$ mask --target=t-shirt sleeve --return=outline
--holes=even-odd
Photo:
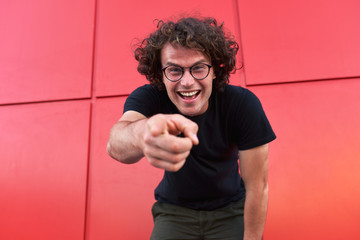
[[[160,104],[159,94],[152,86],[148,85],[144,85],[144,86],[138,88],[131,93],[126,100],[124,106],[124,113],[130,110],[138,112],[142,114],[147,117],[150,117],[155,114],[159,112],[159,108]]]
[[[245,93],[243,98],[241,102],[237,105],[237,114],[235,114],[235,122],[234,126],[237,128],[236,135],[236,139],[239,150],[245,150],[253,148],[270,142],[276,138],[276,136],[272,129],[267,117],[259,100],[251,91],[245,89]]]

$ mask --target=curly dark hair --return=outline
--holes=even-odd
[[[137,70],[140,74],[145,75],[151,85],[156,86],[160,89],[164,89],[162,74],[161,57],[161,50],[166,43],[174,45],[179,45],[186,48],[195,49],[202,52],[205,56],[209,58],[213,67],[216,78],[213,80],[214,88],[218,90],[224,87],[229,81],[229,74],[236,72],[236,55],[239,49],[239,46],[230,33],[224,33],[223,23],[218,24],[215,18],[203,18],[203,19],[191,17],[182,18],[175,22],[158,20],[157,30],[151,33],[149,37],[140,42],[135,50],[135,59],[139,62]]]

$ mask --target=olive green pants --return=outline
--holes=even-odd
[[[202,239],[205,240],[209,239],[214,240],[242,240],[244,232],[244,222],[243,218],[244,212],[244,200],[239,200],[241,201],[231,203],[225,207],[209,211],[198,210],[194,210],[169,204],[156,202],[153,206],[152,211],[154,222],[154,228],[151,236],[151,240],[183,240],[187,239],[198,240]]]

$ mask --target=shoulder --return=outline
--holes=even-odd
[[[223,91],[219,91],[218,94],[225,98],[230,99],[236,98],[238,99],[242,99],[248,97],[246,96],[253,93],[249,90],[240,86],[236,86],[228,84],[221,90]]]
[[[264,110],[260,101],[254,93],[248,89],[239,86],[227,85],[224,90],[220,95],[218,102],[222,112],[230,119],[236,124],[245,123],[245,122],[252,123],[255,119],[266,118],[265,115]]]
[[[141,86],[136,89],[128,96],[127,101],[141,101],[146,103],[147,104],[156,104],[161,101],[162,102],[166,101],[167,98],[168,100],[167,94],[165,90],[159,90],[155,87],[148,84]]]
[[[163,93],[156,88],[152,86],[147,84],[137,88],[128,96],[124,105],[124,112],[131,110],[138,112],[148,117],[158,112]]]
[[[231,99],[229,106],[231,106],[230,123],[234,141],[237,142],[238,150],[244,150],[253,148],[267,143],[275,139],[276,137],[267,118],[261,103],[257,96],[250,90],[243,88],[229,85],[224,91],[224,95]]]
[[[160,91],[156,88],[148,84],[146,84],[144,85],[139,87],[133,91],[130,95],[131,96],[143,96],[144,94],[149,95],[159,95],[160,93]]]
[[[223,90],[217,93],[217,94],[222,101],[230,107],[230,106],[238,108],[243,108],[250,107],[256,105],[258,105],[260,102],[257,96],[252,92],[248,89],[244,88],[240,86],[235,86],[229,84],[225,86]]]

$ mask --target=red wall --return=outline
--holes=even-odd
[[[261,0],[189,1],[171,2],[167,1],[69,0],[58,1],[36,0],[29,2],[25,0],[0,1],[0,240],[37,239],[97,240],[110,239],[148,239],[152,228],[151,207],[154,201],[153,190],[162,176],[162,171],[149,166],[145,159],[136,165],[123,165],[107,157],[105,150],[110,127],[120,118],[123,104],[128,94],[136,87],[147,82],[137,72],[131,46],[135,38],[141,39],[154,29],[153,20],[186,13],[214,16],[225,23],[227,28],[233,32],[242,47],[239,59],[246,67],[232,77],[231,83],[248,87],[258,95],[278,137],[270,146],[270,195],[268,219],[264,236],[264,240],[293,239],[356,239],[360,234],[358,226],[360,218],[360,173],[360,44],[360,3],[356,0],[309,0],[295,1],[279,0],[271,1]]]

